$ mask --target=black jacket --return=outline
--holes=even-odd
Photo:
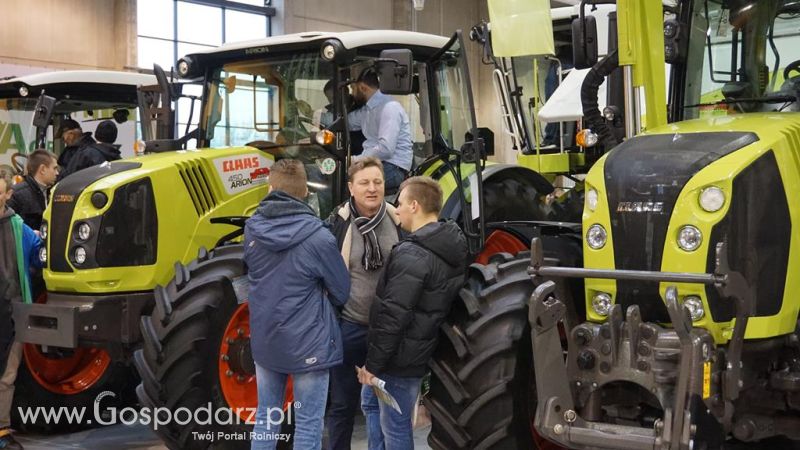
[[[45,199],[46,191],[43,191],[40,186],[32,176],[28,175],[24,180],[16,184],[12,187],[13,191],[12,197],[8,202],[8,206],[21,216],[25,224],[34,230],[39,230],[41,225],[43,213],[46,206]]]
[[[464,282],[467,263],[467,246],[465,236],[453,221],[427,224],[408,236],[394,247],[383,277],[378,286],[376,301],[371,308],[366,367],[371,373],[379,375],[384,373],[401,377],[421,377],[426,373],[428,361],[436,348],[440,326],[449,312],[454,299]]]
[[[78,150],[71,158],[66,168],[61,174],[61,178],[65,177],[80,170],[104,163],[104,162],[117,160],[121,159],[119,146],[104,143],[96,142],[91,138],[90,133],[85,133]],[[88,137],[88,141],[84,139]]]

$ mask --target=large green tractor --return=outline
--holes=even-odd
[[[142,122],[137,122],[135,112],[139,104],[139,89],[158,84],[155,76],[146,74],[123,72],[78,70],[49,72],[10,78],[0,82],[0,167],[10,166],[16,174],[22,176],[28,154],[38,148],[45,148],[60,157],[65,145],[62,137],[54,134],[65,119],[70,118],[78,121],[85,132],[93,132],[101,120],[113,120],[118,128],[117,142],[123,158],[134,157],[136,139],[141,133]],[[29,430],[54,430],[60,427],[42,422],[25,424],[20,420],[17,407],[60,406],[74,405],[74,398],[83,398],[78,404],[90,404],[95,395],[86,396],[85,391],[96,383],[104,371],[97,372],[95,353],[73,350],[61,340],[27,340],[25,330],[20,330],[19,337],[23,341],[23,363],[17,376],[15,402],[13,410],[15,426]],[[129,385],[136,375],[128,368],[109,378],[124,379]],[[45,292],[36,300],[43,303],[47,297]],[[37,282],[35,288],[38,292],[41,287]],[[62,429],[71,426],[62,423]],[[107,389],[109,384],[99,383]]]
[[[435,417],[430,443],[436,448],[546,448],[665,449],[798,448],[800,409],[796,401],[800,385],[797,284],[798,220],[797,196],[800,173],[800,133],[797,30],[800,7],[792,1],[686,0],[662,6],[661,2],[618,2],[619,51],[596,63],[595,68],[622,66],[625,77],[625,122],[627,139],[597,161],[586,177],[586,197],[583,215],[583,267],[561,267],[541,252],[541,240],[534,239],[531,253],[518,258],[506,256],[487,266],[476,266],[452,315],[435,361],[429,401]],[[566,284],[585,279],[585,301],[573,298]],[[664,58],[671,63],[668,92],[664,92]],[[584,97],[584,104],[595,105],[597,99]]]

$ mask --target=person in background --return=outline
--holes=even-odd
[[[95,134],[96,141],[80,147],[75,154],[70,160],[66,168],[63,172],[63,178],[78,171],[104,163],[121,159],[119,146],[113,144],[117,137],[117,128],[113,121],[109,120],[104,120],[98,124]]]
[[[60,137],[65,146],[58,159],[58,164],[61,169],[58,178],[59,181],[66,176],[65,170],[69,165],[74,156],[78,153],[79,149],[91,144],[96,143],[90,132],[84,133],[80,124],[76,121],[72,119],[66,119],[62,121],[60,126],[56,132],[54,137]]]
[[[442,205],[442,189],[431,177],[417,176],[408,179],[401,184],[396,213],[402,228],[411,233],[393,247],[386,269],[377,289],[376,298],[370,313],[366,366],[357,369],[359,380],[364,386],[362,392],[362,408],[367,418],[368,448],[372,450],[384,449],[393,450],[413,449],[412,415],[418,397],[422,378],[428,370],[427,365],[438,343],[439,328],[447,315],[457,293],[464,283],[467,263],[467,246],[465,236],[453,221],[437,221]],[[400,409],[399,413],[376,397],[372,386],[374,376],[384,381],[386,390],[396,399]]]
[[[23,222],[34,230],[40,230],[43,214],[48,202],[48,190],[55,184],[59,171],[56,156],[42,148],[29,154],[26,170],[26,175],[23,181],[12,186],[13,194],[7,205],[23,218]]]
[[[4,297],[12,302],[25,302],[29,304],[32,300],[30,272],[31,267],[41,268],[39,254],[42,244],[41,240],[8,205],[8,200],[12,197],[11,174],[0,168],[0,280],[4,280],[0,285],[0,298]],[[10,416],[14,393],[14,385],[22,353],[21,343],[16,342],[11,345],[6,361],[0,361],[0,367],[5,367],[0,376],[0,450],[20,450],[24,448],[14,439],[10,426]]]
[[[402,181],[406,178],[412,166],[413,160],[412,138],[408,116],[402,105],[391,97],[382,93],[379,89],[379,82],[377,74],[373,68],[366,68],[360,75],[354,85],[353,95],[356,102],[365,106],[348,114],[349,127],[353,130],[360,129],[364,135],[363,150],[358,157],[374,156],[382,161],[385,181],[385,190],[387,195],[394,194]]]
[[[329,369],[342,363],[342,346],[335,310],[348,299],[350,288],[350,278],[333,236],[309,206],[301,200],[308,196],[307,177],[302,161],[281,159],[270,168],[270,191],[253,216],[246,222],[244,240],[244,261],[248,269],[251,342],[252,355],[255,362],[258,391],[258,406],[252,442],[252,449],[274,449],[276,445],[274,424],[280,421],[273,416],[282,414],[287,378],[292,375],[294,400],[303,406],[292,411],[295,427],[294,449],[315,450],[321,447],[323,424],[329,386]]]

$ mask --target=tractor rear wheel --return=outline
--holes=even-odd
[[[164,408],[171,410],[180,420],[153,429],[171,449],[219,448],[249,448],[249,440],[240,438],[250,434],[257,404],[255,368],[250,351],[249,334],[249,315],[247,304],[239,300],[234,286],[239,286],[244,275],[243,248],[240,244],[217,248],[209,253],[201,249],[198,259],[187,266],[176,264],[176,277],[165,287],[156,288],[154,314],[142,317],[143,348],[135,353],[134,362],[142,380],[136,391],[142,405],[151,409]],[[220,419],[186,421],[178,410],[196,411],[208,408],[213,415],[226,408]],[[226,442],[198,439],[200,435],[218,436],[220,432],[240,436]]]
[[[537,401],[527,311],[527,301],[534,287],[527,273],[529,253],[520,253],[516,258],[507,253],[500,253],[491,257],[489,265],[473,264],[466,283],[441,331],[440,342],[431,364],[432,375],[429,394],[424,401],[432,416],[432,429],[428,439],[429,445],[438,450],[471,449],[556,449],[561,448],[538,436],[532,427]]]

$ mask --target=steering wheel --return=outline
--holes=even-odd
[[[789,74],[794,71],[800,72],[800,60],[795,60],[789,64],[784,68],[783,73],[784,80],[786,80],[790,79]]]

